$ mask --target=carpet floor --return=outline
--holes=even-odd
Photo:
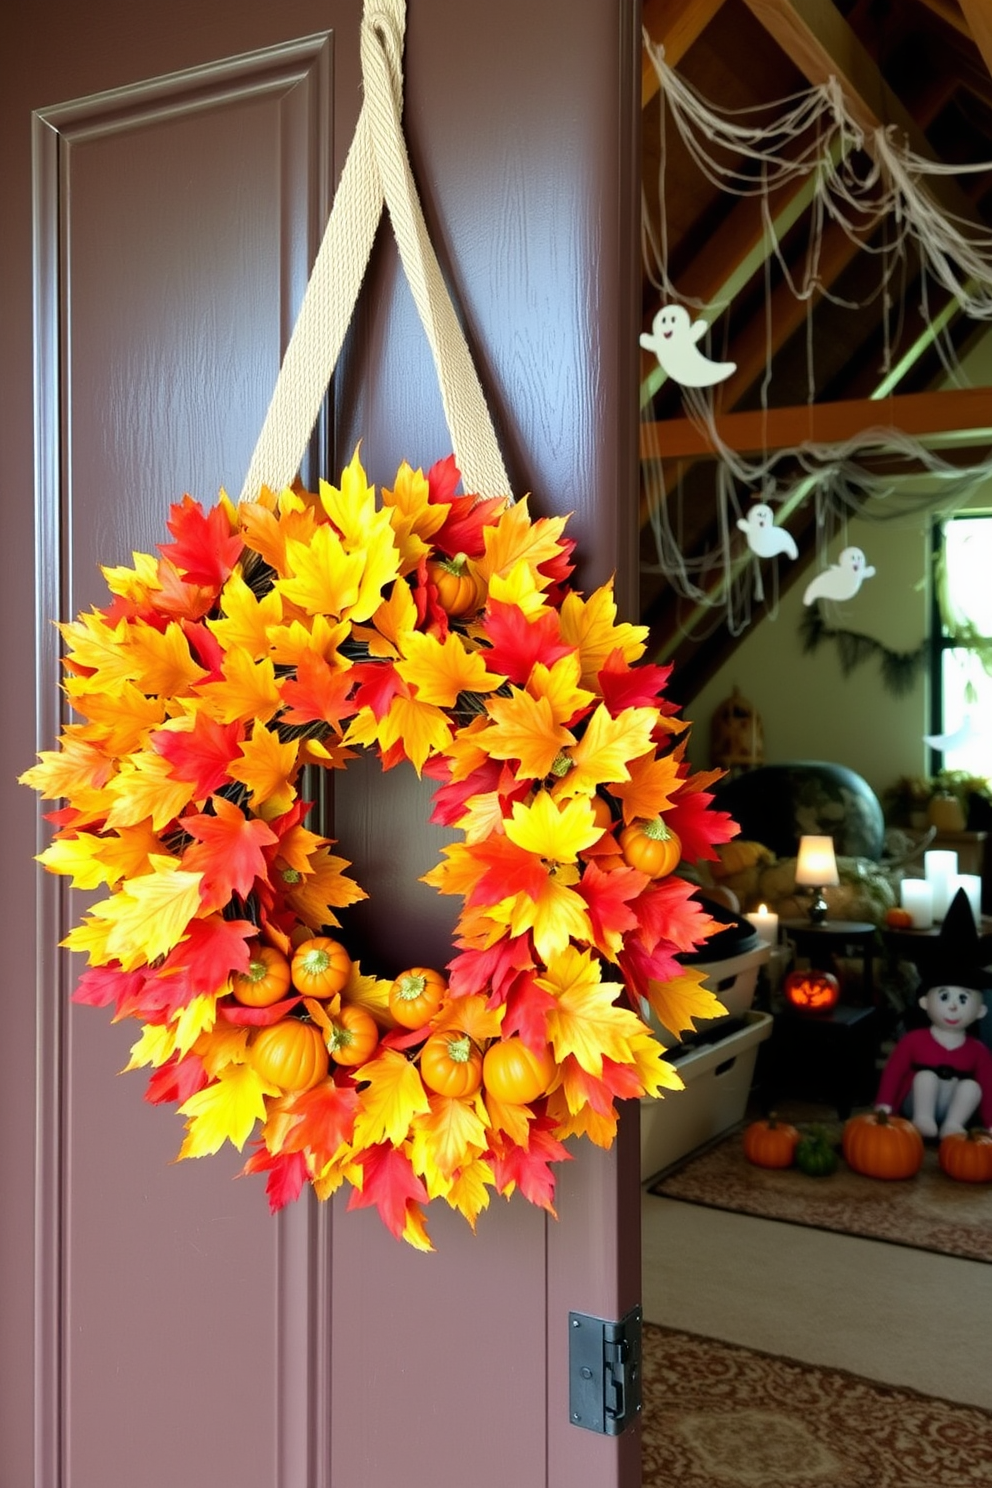
[[[664,1327],[645,1323],[643,1345],[643,1488],[838,1488],[976,1488],[989,1484],[992,1459],[992,1413],[862,1379],[840,1370],[809,1365]]]
[[[658,1196],[775,1220],[914,1247],[964,1259],[992,1262],[992,1186],[955,1182],[940,1172],[935,1151],[928,1147],[922,1171],[912,1180],[880,1181],[854,1173],[842,1162],[835,1174],[811,1179],[796,1169],[772,1170],[755,1167],[744,1156],[739,1131],[655,1182],[650,1190]]]

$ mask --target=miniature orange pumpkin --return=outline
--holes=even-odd
[[[826,1012],[832,1010],[840,1001],[840,985],[838,979],[830,973],[818,970],[792,970],[785,978],[783,990],[787,1001],[794,1007],[806,1012]]]
[[[262,1079],[286,1091],[303,1091],[311,1088],[327,1076],[329,1065],[328,1052],[321,1032],[312,1023],[290,1017],[258,1030],[250,1049],[251,1064]]]
[[[992,1132],[984,1129],[973,1129],[963,1133],[951,1134],[942,1138],[938,1151],[938,1161],[943,1173],[958,1181],[977,1183],[992,1182]]]
[[[891,928],[911,928],[913,924],[913,916],[909,910],[900,906],[893,906],[887,910],[885,916],[886,924]]]
[[[906,1119],[881,1110],[852,1115],[845,1124],[842,1139],[842,1149],[845,1160],[854,1171],[870,1177],[888,1180],[904,1179],[914,1176],[922,1166],[924,1151],[922,1138],[916,1127]]]
[[[767,1118],[752,1122],[745,1129],[743,1135],[743,1148],[746,1158],[755,1165],[767,1168],[786,1168],[793,1165],[795,1150],[800,1140],[800,1133],[793,1125],[779,1121],[773,1114]]]

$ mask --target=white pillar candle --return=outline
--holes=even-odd
[[[912,926],[916,929],[930,929],[933,924],[933,892],[932,885],[924,879],[907,878],[902,880],[900,887],[900,903],[912,916]]]
[[[980,929],[981,919],[981,878],[977,875],[956,875],[951,877],[949,889],[949,903],[953,898],[959,889],[963,889],[967,896],[975,923],[976,929]]]
[[[957,875],[958,861],[956,851],[932,850],[924,853],[925,878],[931,885],[933,893],[933,912],[934,920],[940,922],[945,918],[951,897],[950,888],[951,879]]]
[[[779,918],[777,913],[768,910],[766,905],[762,903],[757,910],[746,914],[746,918],[753,926],[762,941],[772,945],[777,944]]]

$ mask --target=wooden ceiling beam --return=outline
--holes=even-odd
[[[987,0],[960,0],[960,8],[972,38],[980,53],[987,69],[992,75],[992,13]]]
[[[794,447],[806,442],[829,444],[843,442],[871,429],[895,430],[918,439],[962,446],[992,443],[992,393],[985,387],[909,394],[881,399],[858,399],[716,415],[716,430],[724,444],[741,453]],[[713,450],[705,431],[687,418],[641,424],[641,457],[668,459],[713,456]]]
[[[725,0],[644,0],[642,12],[642,25],[655,44],[664,47],[666,61],[674,68],[721,8]],[[660,85],[656,71],[645,49],[642,54],[642,109],[658,93]]]
[[[840,85],[848,112],[865,134],[865,148],[871,152],[875,131],[893,126],[903,132],[910,148],[925,160],[937,159],[922,130],[890,87],[844,17],[832,4],[824,4],[822,0],[743,0],[749,9],[811,83],[822,86],[834,76]],[[936,176],[927,183],[930,193],[946,210],[975,225],[981,221],[970,201],[951,176]],[[976,9],[988,10],[988,0],[975,0]]]

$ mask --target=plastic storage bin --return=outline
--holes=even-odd
[[[671,1092],[661,1099],[644,1098],[641,1102],[641,1179],[645,1181],[743,1121],[760,1043],[771,1035],[773,1022],[771,1014],[752,1009],[746,1012],[746,1026],[713,1043],[692,1049],[671,1061],[685,1083],[684,1090]]]

